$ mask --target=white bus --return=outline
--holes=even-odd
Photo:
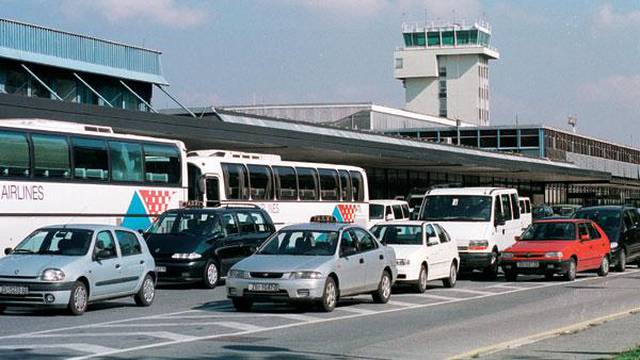
[[[350,166],[302,162],[282,161],[279,155],[273,155],[217,150],[190,151],[187,156],[189,185],[189,200],[201,201],[207,206],[217,206],[231,203],[238,204],[254,204],[268,211],[277,229],[293,223],[309,222],[313,215],[333,215],[339,222],[351,222],[366,226],[368,222],[368,189],[365,171],[361,168]]]
[[[186,151],[183,142],[146,137],[116,134],[108,127],[35,119],[0,120],[0,230],[0,249],[13,246],[38,227],[54,224],[75,223],[99,223],[120,225],[136,229],[146,229],[158,214],[169,208],[177,208],[187,198]]]

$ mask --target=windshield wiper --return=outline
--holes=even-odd
[[[19,253],[30,254],[34,254],[36,253],[28,249],[15,249],[11,252],[14,253]]]

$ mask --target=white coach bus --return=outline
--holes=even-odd
[[[113,133],[112,128],[48,120],[32,119],[0,120],[0,230],[0,249],[14,246],[36,228],[52,224],[71,223],[99,223],[120,225],[136,229],[146,229],[156,217],[166,209],[178,207],[187,198],[186,151],[183,142],[162,139]]]
[[[302,162],[282,161],[279,155],[273,155],[217,150],[190,151],[187,156],[189,185],[189,200],[201,201],[208,207],[229,204],[253,204],[265,209],[270,215],[277,229],[293,223],[309,222],[313,215],[333,215],[339,222],[351,222],[366,226],[368,221],[368,191],[366,174],[362,168],[340,165]]]

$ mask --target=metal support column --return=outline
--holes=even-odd
[[[171,95],[163,88],[159,84],[155,84],[156,86],[157,87],[163,92],[172,100],[188,113],[193,117],[196,118],[198,118],[195,114],[181,103]]]
[[[139,100],[145,105],[152,111],[155,113],[158,113],[158,111],[156,110],[146,101],[132,89],[125,83],[121,80],[120,79],[120,84],[122,85],[130,92]]]
[[[105,98],[98,92],[92,87],[83,79],[76,73],[74,71],[73,75],[83,84],[91,91],[103,101],[110,107],[113,108],[114,106]]]
[[[37,81],[51,94],[57,99],[60,101],[64,100],[43,81],[33,72],[25,65],[21,63],[21,67],[25,70]]]

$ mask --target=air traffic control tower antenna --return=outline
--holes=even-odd
[[[491,29],[489,23],[478,21],[471,24],[460,22],[430,22],[426,24],[406,23],[402,26],[404,46],[395,50],[395,78],[402,80],[405,90],[406,110],[454,119],[480,126],[490,125],[489,88],[489,60],[499,59],[498,50],[490,46]]]

